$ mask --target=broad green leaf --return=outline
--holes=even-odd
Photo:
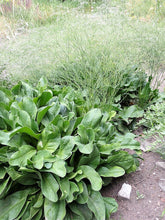
[[[37,103],[39,107],[44,106],[46,105],[48,101],[52,98],[53,94],[51,90],[45,90],[41,95],[38,100],[38,103]]]
[[[92,218],[93,214],[92,213],[86,205],[80,205],[75,202],[74,202],[70,204],[69,203],[69,207],[71,211],[77,215],[77,217],[73,217],[74,220],[88,220],[86,219],[91,220],[94,218]]]
[[[126,149],[136,150],[140,150],[140,143],[136,140],[135,139],[135,135],[132,133],[127,133],[124,135],[117,134],[113,140],[114,144],[116,142],[120,143],[121,147],[121,149],[124,149],[128,148]]]
[[[0,180],[3,179],[6,173],[6,171],[5,167],[1,166],[0,167]]]
[[[1,90],[0,91],[0,103],[8,104],[9,103],[9,99],[7,95]]]
[[[24,216],[24,214],[28,208],[29,205],[31,201],[27,201],[19,214],[15,220],[20,220],[21,219],[22,220],[22,216]]]
[[[75,145],[74,137],[72,136],[66,136],[62,138],[60,144],[59,150],[57,151],[56,156],[61,159],[65,159],[65,160],[69,158],[72,155],[72,151]]]
[[[16,134],[10,139],[10,140],[8,144],[11,148],[16,149],[18,149],[20,146],[25,145],[26,145],[26,143],[24,139],[22,138],[22,134],[20,133]]]
[[[13,128],[13,125],[14,123],[11,119],[10,121],[9,114],[10,108],[9,110],[8,106],[6,106],[2,103],[0,103],[0,117],[1,121],[12,128]]]
[[[78,196],[76,200],[76,202],[80,204],[84,204],[87,203],[89,195],[88,192],[87,186],[82,180],[83,186],[83,192],[80,194]]]
[[[56,103],[52,103],[51,108],[48,110],[47,115],[50,121],[54,121],[52,120],[59,114],[60,110],[60,106],[58,101],[54,102]]]
[[[51,153],[45,150],[40,150],[37,152],[38,153],[34,155],[32,159],[33,164],[34,168],[38,169],[42,169],[42,168],[44,164],[44,162],[49,162],[50,160],[54,161],[53,157]]]
[[[38,208],[42,207],[43,203],[44,199],[43,201],[43,197],[42,193],[39,193],[39,195],[36,202],[33,206],[34,208]]]
[[[100,123],[102,118],[102,114],[100,109],[93,109],[91,110],[87,113],[85,114],[81,122],[81,124],[85,126],[85,127],[89,127],[94,128]]]
[[[20,126],[24,127],[28,127],[31,128],[31,119],[29,115],[26,111],[22,110],[17,110],[18,118],[17,117],[17,122]]]
[[[46,198],[45,197],[44,209],[45,219],[48,220],[63,220],[66,214],[65,201],[63,200],[60,201],[59,199],[59,201],[55,203],[50,201]]]
[[[124,151],[120,151],[118,152],[117,152],[113,155],[108,157],[108,159],[106,161],[106,167],[110,168],[110,167],[114,166],[118,166],[123,168],[123,169],[127,171],[134,163],[134,159],[133,158],[128,152]]]
[[[129,118],[138,118],[143,116],[144,112],[141,108],[136,105],[131,105],[133,106],[127,107],[123,110],[119,113],[121,114],[119,114],[122,119],[128,123],[129,123]]]
[[[97,147],[94,147],[93,152],[86,156],[87,155],[81,155],[78,165],[78,166],[85,165],[91,165],[89,166],[95,169],[100,163],[100,154]]]
[[[102,144],[101,142],[98,142],[98,147],[99,151],[101,154],[110,155],[112,151],[122,149],[123,148],[120,143],[117,143],[105,144],[106,143]]]
[[[50,124],[45,127],[45,129],[43,129],[42,133],[42,137],[43,147],[45,147],[45,145],[49,142],[53,141],[56,142],[57,140],[57,138],[61,138],[60,130],[59,130],[58,126],[56,126],[51,123],[52,124]]]
[[[70,190],[69,195],[68,195],[66,200],[68,204],[69,203],[71,203],[74,199],[75,201],[75,193],[79,192],[79,188],[75,183],[70,181]]]
[[[91,195],[90,195],[88,200],[87,203],[87,204],[89,208],[94,214],[96,219],[99,220],[105,220],[106,216],[104,215],[106,214],[105,211],[105,206],[103,198],[100,193],[101,192],[92,191]]]
[[[52,165],[53,166],[49,169],[47,171],[55,174],[60,177],[65,177],[66,176],[66,172],[65,161],[61,159],[56,158]]]
[[[51,107],[52,106],[45,106],[41,107],[38,109],[37,120],[38,126],[47,112]]]
[[[32,220],[41,220],[42,218],[41,219],[42,215],[42,211],[43,212],[41,208],[38,213],[34,216]],[[31,219],[30,218],[30,220],[31,220]]]
[[[43,76],[43,78],[42,76],[38,83],[37,88],[40,92],[42,92],[46,89],[48,85],[48,81],[46,77]]]
[[[95,133],[93,129],[91,128],[87,128],[83,125],[81,123],[78,127],[78,135],[79,133],[81,143],[86,144],[90,143],[88,142],[93,142],[95,139]]]
[[[103,197],[104,202],[106,211],[106,219],[109,219],[111,214],[116,212],[118,208],[118,205],[115,199],[108,197]]]
[[[17,182],[21,184],[22,185],[29,186],[37,184],[36,183],[39,179],[37,175],[32,173],[24,173],[26,174],[22,174],[17,180]]]
[[[106,167],[101,167],[97,170],[100,176],[105,177],[119,177],[124,175],[125,174],[125,170],[123,168],[116,166],[108,168]]]
[[[18,151],[13,154],[9,160],[9,164],[13,166],[26,166],[27,164],[27,160],[32,158],[32,156],[34,156],[36,152],[35,148],[29,145],[22,145],[24,146],[20,147]]]
[[[32,99],[33,98],[25,97],[24,96],[21,106],[21,108],[29,114],[31,118],[35,119],[37,111],[37,108],[35,104]]]
[[[8,151],[8,147],[4,146],[5,147],[1,147],[0,150],[0,163],[3,163],[8,162],[7,151]]]
[[[44,149],[50,152],[50,153],[54,153],[58,148],[60,144],[61,140],[61,138],[56,138],[52,139],[48,140],[49,141],[45,144]]]
[[[14,182],[16,180],[20,177],[21,177],[22,174],[14,169],[14,167],[10,166],[6,169],[8,174]]]
[[[79,150],[82,154],[91,154],[93,150],[93,143],[83,144],[79,143],[81,142],[76,142],[76,144]]]
[[[5,132],[0,130],[0,144],[7,145],[8,145],[8,143],[10,139],[10,133],[9,132]]]
[[[10,177],[7,177],[9,178],[0,183],[0,197],[2,195],[4,191],[7,186],[8,183],[10,179]]]
[[[86,178],[90,181],[92,189],[96,191],[99,191],[101,189],[102,185],[102,180],[98,173],[91,167],[86,165],[83,165],[78,168],[78,169],[82,171],[84,173],[82,174],[81,174],[75,177],[76,181],[80,181],[81,179]]]
[[[62,200],[66,199],[70,192],[70,183],[68,179],[66,178],[62,179],[61,178],[59,182],[61,193],[60,201],[61,200]]]
[[[52,174],[48,173],[44,173],[42,174],[41,185],[41,189],[44,196],[48,199],[53,202],[57,202],[58,201],[58,197],[57,192],[59,188],[59,186],[55,178]]]
[[[21,127],[23,128],[19,127],[15,129],[11,132],[10,133],[10,138],[12,138],[15,134],[20,133],[24,133],[30,136],[35,138],[35,139],[39,140],[40,136],[40,134],[36,134],[33,130],[27,127]]]
[[[31,191],[27,189],[27,190],[18,191],[6,197],[5,199],[1,200],[0,201],[0,219],[5,220],[14,220],[18,215],[22,209],[26,201],[27,197],[27,196],[30,192]]]

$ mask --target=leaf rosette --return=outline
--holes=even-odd
[[[100,193],[102,186],[108,183],[114,178],[122,176],[126,173],[134,171],[138,165],[137,157],[126,152],[124,149],[139,149],[139,143],[133,140],[134,136],[131,133],[124,136],[118,134],[111,120],[112,112],[103,112],[97,108],[87,111],[84,98],[80,92],[76,91],[69,87],[64,87],[56,86],[49,89],[46,78],[41,78],[36,89],[24,82],[20,82],[11,89],[10,91],[1,87],[0,94],[0,201],[0,220],[17,220],[21,219],[38,220],[42,219],[55,220],[79,219],[86,220],[102,220],[109,219],[110,215],[117,210],[117,202],[112,198],[102,197]]]

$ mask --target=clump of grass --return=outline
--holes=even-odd
[[[32,82],[36,82],[42,75],[46,75],[51,83],[67,84],[84,90],[89,94],[91,102],[112,103],[123,76],[123,72],[126,72],[128,67],[135,65],[140,69],[146,70],[148,74],[156,76],[159,71],[160,67],[164,65],[165,55],[164,47],[165,41],[164,36],[165,32],[159,23],[131,19],[125,11],[125,3],[117,5],[117,1],[103,1],[102,4],[93,2],[91,3],[83,3],[79,1],[66,1],[62,3],[58,1],[54,1],[48,2],[35,0],[32,8],[28,11],[22,12],[19,7],[14,19],[16,28],[14,40],[7,43],[7,48],[5,43],[1,45],[2,51],[0,58],[0,66],[5,66],[5,72],[13,77],[13,81],[17,81],[20,79],[28,79]],[[19,27],[23,27],[22,32]]]

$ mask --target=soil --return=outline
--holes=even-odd
[[[111,220],[160,220],[165,220],[165,216],[161,217],[162,213],[165,208],[165,192],[163,192],[159,186],[159,180],[165,177],[165,170],[157,167],[155,163],[158,161],[163,161],[158,154],[151,152],[143,152],[142,156],[144,160],[142,160],[139,170],[134,173],[129,174],[122,177],[123,178],[118,178],[114,179],[113,183],[102,190],[102,195],[115,198],[118,203],[119,207],[117,212],[111,215]],[[118,197],[117,195],[123,183],[129,183],[132,187],[131,197],[130,200],[123,199]]]

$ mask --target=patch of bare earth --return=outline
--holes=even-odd
[[[161,217],[162,213],[165,208],[165,192],[162,191],[159,186],[159,180],[164,177],[165,179],[165,171],[157,167],[155,163],[158,161],[162,161],[159,155],[151,152],[147,152],[142,155],[144,159],[141,163],[140,170],[130,174],[126,175],[121,178],[114,179],[113,183],[107,187],[103,188],[102,193],[105,196],[112,197],[116,199],[119,205],[118,211],[111,216],[111,220],[156,220],[165,219]],[[130,200],[123,199],[118,197],[118,193],[123,183],[129,183],[132,187],[131,197]]]

